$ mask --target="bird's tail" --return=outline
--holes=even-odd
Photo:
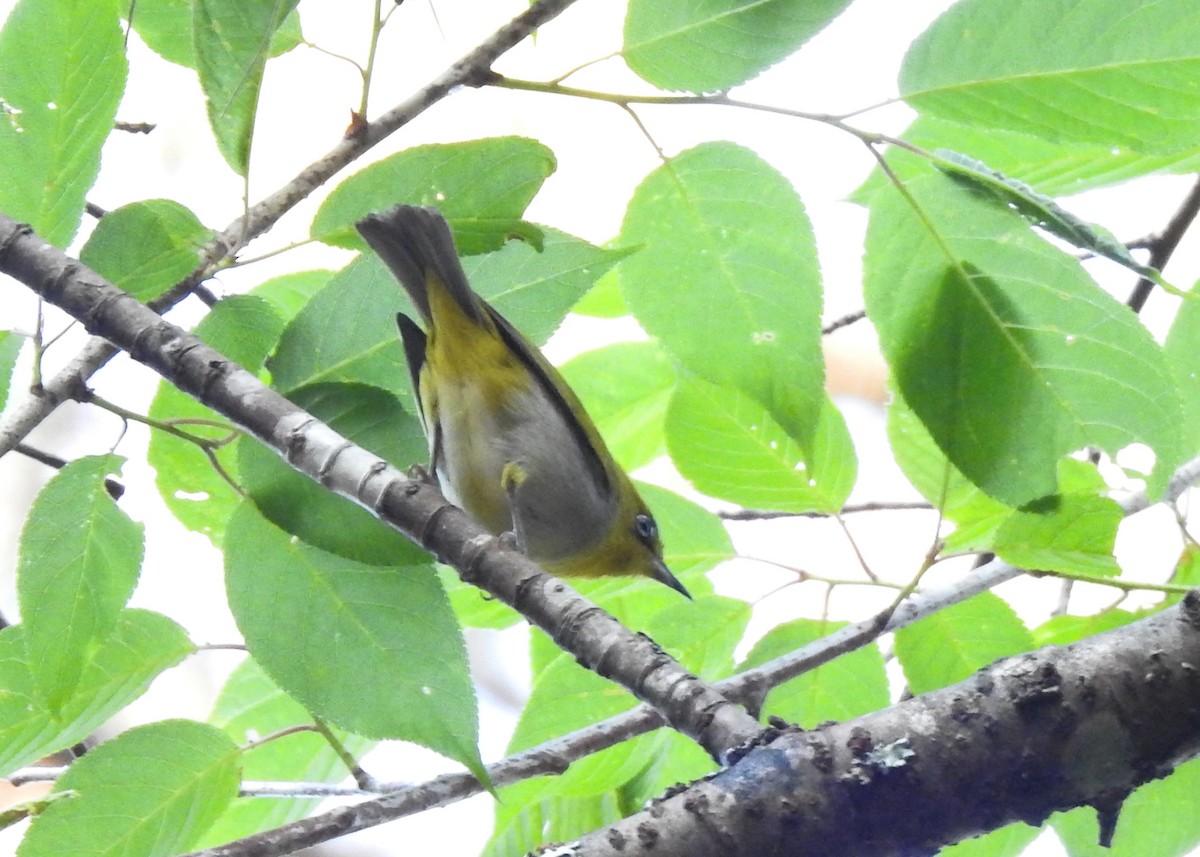
[[[483,323],[483,311],[468,283],[458,258],[450,228],[441,214],[435,208],[398,205],[384,212],[371,214],[356,223],[357,230],[399,280],[427,325],[432,323],[429,290],[440,285],[459,307],[464,315],[473,321]]]

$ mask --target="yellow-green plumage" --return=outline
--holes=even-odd
[[[644,575],[688,594],[663,563],[657,527],[627,474],[616,464],[583,407],[557,371],[516,329],[472,290],[459,263],[448,225],[435,209],[401,206],[359,221],[358,230],[399,279],[425,323],[425,332],[403,314],[397,318],[430,445],[431,466],[447,496],[494,534],[515,530],[531,558],[553,573],[566,576]]]

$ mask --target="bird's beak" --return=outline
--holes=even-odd
[[[655,558],[653,561],[653,578],[659,582],[664,584],[680,593],[692,601],[692,597],[684,586],[671,572],[662,560]]]

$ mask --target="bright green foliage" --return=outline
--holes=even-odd
[[[209,121],[221,153],[231,168],[240,175],[247,176],[260,89],[266,62],[271,53],[274,35],[297,4],[299,0],[195,0],[192,12],[192,27],[195,64],[207,102]]]
[[[622,244],[647,246],[620,266],[621,288],[635,317],[685,367],[708,381],[740,389],[767,409],[784,430],[804,447],[811,441],[823,401],[823,362],[820,350],[820,278],[813,235],[803,205],[784,177],[750,151],[730,144],[709,142],[678,155],[648,176],[633,194],[620,234]]]
[[[957,605],[948,608],[896,632],[895,650],[910,690],[916,695],[963,680],[977,670],[999,658],[1032,649],[1032,640],[1028,631],[1009,605],[993,593],[985,592]]]
[[[947,551],[991,550],[996,528],[1013,512],[1013,508],[987,495],[949,462],[920,420],[899,396],[895,396],[888,409],[888,439],[897,462],[913,486],[957,528],[947,539]]]
[[[815,510],[832,513],[840,509],[853,486],[856,473],[854,453],[849,434],[839,411],[828,401],[821,412],[808,454],[759,402],[731,387],[720,387],[690,376],[681,382],[672,396],[667,417],[667,444],[680,471],[706,494],[753,508],[799,512]]]
[[[748,80],[795,51],[848,5],[850,0],[771,0],[755,2],[748,0],[705,0],[685,4],[668,0],[631,0],[625,22],[623,55],[631,68],[647,81],[663,89],[702,92],[724,89]]]
[[[546,178],[553,173],[557,164],[552,152],[538,141],[519,137],[500,137],[447,145],[429,145],[412,148],[365,168],[342,183],[323,204],[312,224],[313,237],[331,244],[359,249],[365,244],[353,229],[353,223],[369,213],[385,210],[399,203],[436,206],[451,222],[460,254],[472,254],[497,249],[509,235],[529,232],[520,223],[521,215]]]
[[[103,217],[81,251],[80,259],[99,274],[141,300],[150,301],[180,281],[199,266],[199,251],[211,234],[189,210],[172,201],[159,199],[137,202],[110,212]]]
[[[534,819],[553,818],[566,808],[572,816],[581,812],[603,816],[618,793],[645,772],[649,759],[662,758],[672,736],[658,731],[615,745],[576,763],[561,777],[528,781],[500,791],[494,849],[520,842],[528,848],[530,825]],[[637,701],[627,693],[575,663],[571,657],[559,651],[546,665],[536,667],[537,678],[528,704],[510,742],[509,752],[527,748],[633,707]],[[749,616],[749,605],[737,600],[709,597],[692,604],[679,601],[650,617],[646,624],[630,622],[634,627],[642,627],[665,649],[695,673],[709,680],[730,673],[734,648],[743,635]],[[696,771],[694,757],[679,753],[675,766],[654,772],[656,777],[670,783],[704,771]],[[565,831],[570,825],[562,818],[556,822]],[[484,853],[513,853],[508,850],[495,850]]]
[[[822,40],[863,23],[847,0],[628,0],[622,34],[610,25],[607,64],[544,27],[530,56],[543,82],[584,63],[564,84],[602,88],[605,67],[641,77],[605,104],[571,101],[651,139],[623,210],[573,184],[581,164],[564,119],[553,137],[481,136],[544,128],[523,113],[565,103],[537,92],[504,92],[507,57],[391,136],[357,125],[294,141],[299,164],[330,151],[371,153],[316,187],[332,156],[284,188],[249,168],[263,78],[314,55],[354,83],[336,96],[344,110],[364,101],[353,69],[314,47],[268,62],[304,42],[296,0],[18,0],[0,38],[0,208],[61,247],[74,240],[86,200],[111,207],[79,250],[84,262],[145,301],[194,273],[212,235],[193,212],[250,210],[256,241],[213,264],[215,307],[190,300],[169,316],[216,348],[352,440],[400,468],[429,460],[394,319],[411,304],[372,252],[333,271],[304,271],[259,282],[311,215],[310,237],[337,248],[364,250],[353,222],[398,203],[436,206],[448,217],[471,284],[535,344],[545,344],[572,311],[606,320],[567,324],[555,345],[589,348],[562,368],[622,464],[689,481],[700,502],[638,482],[662,532],[666,561],[696,600],[639,577],[569,581],[570,585],[710,682],[791,653],[865,615],[840,584],[805,601],[778,627],[766,627],[777,593],[752,604],[718,595],[744,567],[718,565],[757,548],[758,532],[781,533],[802,574],[867,583],[856,568],[831,562],[808,535],[831,521],[724,522],[711,508],[831,514],[868,495],[842,409],[826,392],[821,310],[857,293],[840,257],[823,283],[811,216],[823,240],[842,226],[808,187],[827,164],[811,130],[875,167],[861,143],[886,159],[853,197],[869,220],[865,246],[821,246],[861,260],[868,325],[878,334],[893,390],[885,441],[852,422],[865,468],[888,454],[937,513],[906,512],[937,551],[922,589],[952,578],[942,558],[974,551],[1045,573],[1125,585],[1112,552],[1122,513],[1111,497],[1143,477],[1154,500],[1179,464],[1200,451],[1200,301],[1151,298],[1147,324],[1120,302],[1139,274],[1162,283],[1141,250],[1076,195],[1156,174],[1200,171],[1200,21],[1190,0],[958,0],[909,49],[896,89],[918,115],[896,147],[865,103],[835,103],[826,83],[871,65],[874,57],[852,50],[815,81],[801,46],[846,10]],[[110,738],[73,764],[19,854],[167,855],[226,842],[313,814],[314,800],[235,799],[236,779],[342,781],[346,765],[316,733],[297,733],[242,751],[253,738],[322,718],[355,755],[382,738],[417,742],[482,775],[476,709],[461,628],[509,628],[520,614],[465,583],[363,509],[290,470],[283,458],[165,381],[150,406],[150,464],[169,512],[224,551],[228,600],[251,654],[224,686],[209,725],[166,721]],[[168,617],[125,606],[141,572],[142,531],[104,492],[116,456],[91,456],[63,467],[34,503],[24,527],[17,577],[21,624],[0,630],[0,774],[87,739],[198,646]],[[248,200],[145,199],[113,169],[149,138],[120,136],[100,160],[126,83],[119,20],[132,9],[133,34],[167,60],[196,70],[217,151],[244,177]],[[639,810],[670,786],[713,771],[715,765],[692,740],[663,728],[573,762],[568,772],[503,788],[487,856],[522,854],[593,830]],[[1085,615],[1047,603],[1013,607],[990,591],[894,633],[895,663],[913,694],[959,682],[998,658],[1118,629],[1178,600],[1174,592]],[[531,748],[636,705],[630,693],[587,671],[539,630],[528,646],[534,682],[511,747]],[[762,713],[810,727],[863,715],[891,704],[883,641],[843,655],[764,694]],[[1113,854],[1181,855],[1200,844],[1194,763],[1136,790],[1124,803]],[[0,317],[0,403],[27,396],[31,355],[58,370],[57,317],[28,348],[35,322]],[[409,3],[388,13],[371,69],[405,69],[425,12]],[[1040,831],[1014,824],[945,851],[979,857],[1018,855]],[[670,92],[723,93],[796,56],[798,61],[728,95],[771,103],[769,110],[661,103]],[[1094,812],[1076,811],[1051,820],[1071,855],[1097,853]],[[513,121],[468,127],[438,124],[490,98],[503,98]],[[1190,587],[1200,581],[1200,551],[1183,539],[1176,565],[1152,578]],[[870,522],[880,512],[844,519],[869,558],[880,548]],[[1113,457],[1142,445],[1155,459],[1149,474],[1111,467]],[[558,231],[564,198],[589,241]],[[371,85],[369,120],[391,108],[378,77]],[[574,332],[589,327],[628,341],[596,347]],[[105,377],[98,389],[133,411],[141,408]],[[136,467],[127,466],[130,510],[141,509]],[[690,121],[716,117],[730,125],[706,137]],[[608,153],[582,165],[608,182]],[[1146,235],[1166,224],[1166,210],[1141,220]],[[1194,280],[1180,253],[1167,275]],[[1051,600],[1058,582],[1022,582]],[[1081,740],[1111,740],[1100,720]],[[403,77],[403,98],[427,80]]]
[[[1190,173],[1200,169],[1200,147],[1194,146],[1163,152],[1147,152],[1099,143],[1051,140],[1008,127],[985,127],[951,121],[923,113],[903,134],[906,140],[928,151],[947,149],[965,153],[1010,176],[1015,176],[1044,194],[1065,195],[1108,186],[1153,173]],[[888,180],[876,171],[863,188],[868,191],[882,187]]]
[[[1142,151],[1164,152],[1194,145],[1200,130],[1200,23],[1189,0],[1133,3],[1120,0],[966,0],[943,15],[908,51],[899,81],[902,96],[921,112],[985,127],[1012,129],[1055,140],[1123,146]]]
[[[197,0],[142,0],[131,7],[122,9],[122,14],[131,14],[133,28],[147,45],[166,60],[191,68],[196,67],[193,27],[193,10]],[[272,57],[286,52],[303,41],[299,17],[294,8],[272,35],[269,53]]]
[[[272,682],[254,660],[248,659],[236,668],[223,688],[210,721],[236,743],[244,744],[283,729],[311,722],[312,717],[303,707]],[[346,776],[345,765],[325,739],[314,732],[297,732],[272,742],[262,743],[244,752],[242,758],[242,778],[263,781],[337,782]],[[305,817],[321,802],[317,799],[282,799],[236,798],[225,812],[193,846],[197,849],[210,847]],[[367,739],[343,732],[338,738],[354,754],[364,753],[374,744]]]
[[[402,291],[391,274],[373,254],[366,254],[332,276],[327,285],[306,303],[283,332],[276,349],[268,363],[275,387],[284,392],[306,385],[334,382],[370,384],[398,395],[411,395],[411,387],[392,312],[384,308],[404,305],[400,298]]]
[[[763,715],[775,715],[808,729],[828,720],[844,721],[886,707],[890,699],[882,655],[876,647],[868,646],[816,668],[771,690],[762,706]],[[738,671],[755,667],[807,645],[838,629],[842,624],[799,619],[775,627],[756,643]]]
[[[267,280],[254,288],[250,294],[267,302],[285,323],[290,322],[330,280],[335,272],[328,270],[310,270],[281,275]]]
[[[506,802],[498,803],[493,837],[481,853],[481,857],[502,857],[525,854],[545,841],[566,841],[616,821],[629,813],[622,810],[619,794],[613,792],[580,798],[559,797],[551,795],[539,799],[539,789],[547,784],[543,778],[524,781],[502,791]]]
[[[19,857],[36,857],[65,854],[101,857],[134,854],[167,857],[185,850],[223,811],[236,794],[240,772],[238,748],[214,727],[190,721],[170,720],[135,728],[101,745],[76,762],[56,783],[57,791],[74,791],[72,799],[55,802],[37,818],[18,851]]]
[[[1090,636],[1117,628],[1135,621],[1144,615],[1118,609],[1108,609],[1101,613],[1089,616],[1063,615],[1053,617],[1032,631],[1035,645],[1065,645]]]
[[[1151,446],[1159,458],[1149,482],[1152,492],[1161,491],[1182,454],[1179,443],[1180,405],[1163,353],[1131,312],[1098,288],[1073,259],[1034,235],[1019,215],[996,207],[942,175],[897,156],[907,192],[883,191],[872,199],[865,287],[868,308],[901,393],[957,468],[990,495],[1011,505],[1020,505],[1056,491],[1055,462],[1064,455],[1090,443],[1114,453],[1136,440]]]
[[[45,240],[65,248],[78,230],[86,194],[98,175],[101,147],[111,131],[127,73],[116,0],[22,0],[16,4],[0,32],[0,164],[8,164],[0,189],[0,211],[32,225]]]
[[[89,654],[81,665],[81,674],[72,694],[58,711],[51,711],[37,694],[27,655],[26,630],[21,624],[0,631],[0,728],[0,771],[8,772],[83,740],[107,720],[139,697],[162,671],[176,664],[194,650],[180,626],[160,614],[142,610],[124,610],[119,614],[110,635]]]
[[[1164,353],[1177,384],[1182,401],[1185,417],[1182,424],[1188,456],[1200,453],[1200,348],[1196,347],[1200,340],[1200,300],[1185,300],[1180,306],[1164,345]],[[1192,295],[1200,295],[1200,291],[1193,287]]]
[[[118,619],[137,582],[143,551],[143,527],[130,520],[107,493],[103,478],[119,471],[121,459],[115,456],[97,456],[77,460],[63,468],[40,492],[20,537],[18,589],[29,667],[39,700],[53,713],[60,711],[76,689],[88,657],[112,635]]]
[[[656,342],[615,343],[580,355],[561,367],[563,377],[580,398],[614,456],[627,470],[643,466],[665,453],[664,419],[676,382],[676,372],[669,358]]]
[[[598,279],[596,285],[571,309],[575,314],[600,318],[619,318],[629,314],[629,310],[620,291],[619,278],[615,270]]]
[[[24,342],[24,338],[18,334],[8,331],[0,331],[0,410],[2,410],[7,402],[14,368],[22,346]]]
[[[1012,178],[980,161],[951,150],[940,150],[934,153],[934,163],[948,175],[992,197],[997,205],[1017,211],[1033,225],[1087,253],[1107,258],[1142,276],[1155,280],[1158,275],[1154,269],[1137,261],[1126,246],[1116,240],[1112,234],[1099,225],[1086,222],[1062,207],[1051,198],[1037,191],[1025,182]]]
[[[293,538],[267,521],[249,504],[242,505],[231,519],[226,541],[226,583],[232,609],[251,652],[272,680],[301,702],[313,714],[358,734],[375,738],[397,738],[417,742],[464,764],[478,776],[484,776],[476,747],[478,724],[463,642],[448,601],[430,565],[392,566],[369,565],[324,551]]]
[[[1033,570],[1057,571],[1069,574],[1102,577],[1117,576],[1120,570],[1113,556],[1117,528],[1123,514],[1116,502],[1106,497],[1085,495],[1063,494],[1034,504],[1016,512],[1002,523],[996,535],[995,551],[1004,560],[1018,567]]]

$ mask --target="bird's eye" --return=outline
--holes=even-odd
[[[658,528],[653,518],[646,514],[640,514],[635,517],[635,529],[638,536],[641,540],[649,542],[658,538]]]

